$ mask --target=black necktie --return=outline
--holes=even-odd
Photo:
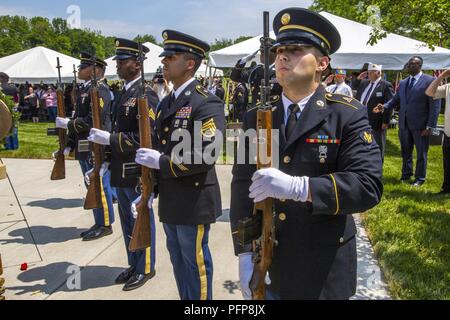
[[[371,83],[369,87],[369,90],[368,90],[363,102],[363,105],[366,106],[367,106],[368,101],[370,97],[371,93],[374,83]]]
[[[168,109],[171,109],[175,101],[175,94],[176,93],[172,92],[170,94],[169,100]]]
[[[411,77],[409,81],[409,83],[407,89],[407,96],[408,96],[414,85],[414,83],[416,79],[413,77]]]
[[[297,117],[296,115],[299,111],[300,110],[298,105],[296,104],[291,104],[289,107],[290,113],[287,121],[286,130],[286,139],[288,140],[295,128],[297,121]]]

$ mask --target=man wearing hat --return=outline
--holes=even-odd
[[[379,148],[372,136],[366,110],[357,100],[339,94],[327,93],[321,84],[321,76],[330,62],[330,55],[340,47],[340,37],[336,28],[324,17],[312,11],[300,8],[287,8],[278,13],[274,19],[273,28],[277,37],[272,49],[277,53],[275,64],[277,78],[283,90],[281,99],[272,105],[273,128],[279,130],[279,167],[257,170],[253,160],[236,164],[233,169],[230,213],[232,234],[236,253],[239,257],[239,277],[244,298],[251,298],[249,283],[253,273],[252,248],[237,244],[237,229],[238,221],[252,216],[254,204],[268,198],[274,198],[274,225],[277,244],[274,248],[272,264],[269,269],[266,291],[266,299],[347,299],[356,293],[356,227],[351,214],[366,211],[380,202],[382,191],[381,174],[382,166]],[[244,129],[254,129],[256,125],[256,108],[247,112],[243,123]],[[256,141],[247,139],[239,144],[251,160],[255,156],[249,153]]]
[[[92,57],[90,54],[82,52],[80,58],[81,63],[78,67],[78,78],[85,81],[77,92],[77,106],[76,111],[72,119],[57,117],[55,122],[57,128],[68,129],[68,142],[63,154],[68,155],[71,151],[75,151],[75,157],[79,162],[83,175],[89,174],[93,169],[93,161],[92,157],[87,139],[89,132],[93,125],[91,105],[91,91],[93,84],[91,79],[93,75],[95,62],[96,79],[98,80],[98,87],[101,112],[101,119],[102,125],[106,130],[110,130],[111,126],[110,114],[111,110],[111,96],[109,87],[102,81],[107,64],[101,59]],[[112,192],[110,184],[110,172],[106,166],[103,166],[100,171],[102,178],[103,189],[101,191],[101,196],[104,204],[103,208],[93,209],[94,219],[94,225],[88,230],[81,233],[82,241],[91,241],[113,233],[111,225],[114,223],[114,213],[112,197]]]
[[[141,91],[141,63],[139,59],[139,43],[125,39],[116,39],[116,51],[117,75],[125,81],[124,88],[114,100],[112,115],[112,127],[111,131],[91,129],[88,140],[99,144],[109,146],[110,153],[111,185],[116,188],[119,207],[119,212],[129,267],[116,278],[115,283],[124,285],[123,290],[127,291],[139,288],[155,275],[155,224],[153,212],[150,204],[151,243],[151,247],[134,252],[129,252],[129,245],[137,215],[132,212],[132,204],[140,195],[139,183],[140,167],[134,162],[136,151],[140,147],[138,113],[138,101]],[[148,99],[149,114],[152,124],[155,118],[155,112],[158,101],[157,95],[149,86],[144,89]],[[150,51],[147,47],[142,46],[144,54]]]
[[[343,95],[350,96],[348,97],[353,97],[352,89],[345,83],[346,71],[342,69],[337,69],[334,75],[329,76],[330,82],[334,77],[335,83],[326,87],[326,91],[332,93],[337,93]]]
[[[393,111],[392,109],[389,111],[382,114],[373,112],[373,109],[379,104],[384,104],[391,100],[394,95],[394,92],[392,84],[381,77],[382,66],[373,63],[369,63],[368,68],[368,79],[362,80],[357,91],[355,98],[359,100],[367,109],[369,122],[372,128],[372,132],[375,139],[381,150],[381,155],[384,162],[384,156],[386,141],[386,132],[390,123]]]
[[[158,110],[155,130],[158,138],[158,150],[148,149],[139,149],[136,158],[137,163],[157,170],[159,199],[158,207],[160,219],[167,237],[167,244],[179,293],[181,299],[194,300],[212,299],[212,285],[213,265],[208,243],[210,226],[222,212],[220,190],[215,169],[215,162],[220,153],[219,149],[223,142],[222,135],[225,125],[225,118],[222,101],[214,95],[206,91],[194,77],[195,73],[209,48],[207,43],[191,36],[174,30],[163,31],[164,49],[160,56],[165,57],[162,61],[164,78],[173,83],[174,87],[173,91],[161,101]],[[181,153],[178,145],[182,139],[183,149]]]
[[[262,48],[253,53],[239,60],[236,65],[232,70],[230,77],[231,80],[240,83],[246,83],[250,90],[252,96],[251,105],[253,107],[258,104],[261,98],[260,93],[261,82],[264,77],[264,56]],[[281,95],[281,88],[277,82],[275,75],[275,70],[272,65],[269,76],[271,88],[271,96]],[[256,62],[249,67],[245,67],[246,63],[250,61],[255,57],[258,52],[260,52],[260,63],[256,65]],[[269,57],[269,63],[273,65],[274,59],[274,55],[271,53]]]

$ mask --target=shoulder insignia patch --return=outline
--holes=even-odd
[[[197,84],[196,89],[197,92],[205,97],[208,97],[208,91],[201,86],[202,85],[198,85]]]
[[[356,110],[358,110],[362,107],[359,101],[350,97],[343,95],[334,93],[328,93],[324,95],[328,101],[332,103],[339,103],[348,107],[350,107]]]
[[[216,129],[217,129],[213,118],[212,118],[207,121],[203,123],[201,131],[202,135],[206,138],[212,138],[214,135],[215,137]]]
[[[150,108],[149,110],[149,114],[150,120],[151,118],[154,122],[155,118],[155,114],[153,110],[153,109]]]
[[[360,137],[364,142],[367,145],[371,145],[373,142],[373,137],[371,132],[369,131],[364,131],[360,133]]]

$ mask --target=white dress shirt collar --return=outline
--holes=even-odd
[[[124,87],[126,91],[138,81],[142,78],[141,77],[140,75],[139,77],[131,81],[124,85],[126,86]]]
[[[297,118],[303,110],[308,102],[315,92],[312,93],[308,96],[304,98],[298,102],[293,102],[288,98],[284,95],[284,91],[282,94],[282,99],[284,110],[284,117],[285,123],[286,123],[289,116],[290,110],[288,110],[289,106],[292,104],[297,104],[299,107],[299,111],[297,114]]]
[[[175,90],[174,95],[175,95],[175,99],[177,99],[179,95],[183,92],[186,87],[195,80],[195,77],[192,77],[183,84],[177,89]]]

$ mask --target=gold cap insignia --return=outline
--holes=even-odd
[[[168,39],[168,35],[167,32],[164,32],[162,36],[164,40],[167,40]]]
[[[290,21],[290,17],[291,18],[289,14],[287,13],[285,13],[281,18],[281,22],[283,25],[287,25]]]
[[[119,40],[116,40],[115,44],[117,48],[118,46],[119,48],[120,43]]]

